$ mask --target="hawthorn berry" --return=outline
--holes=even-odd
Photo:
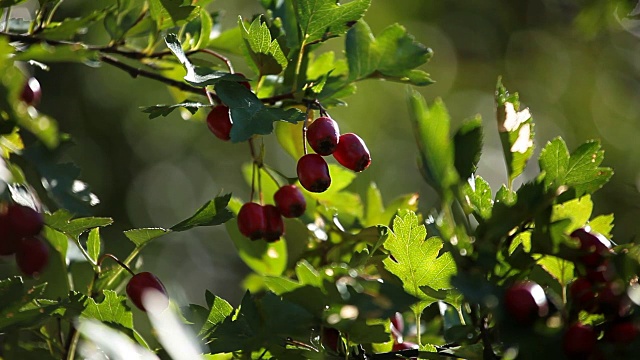
[[[19,239],[15,235],[12,228],[8,218],[5,213],[0,216],[0,255],[10,255],[15,253],[17,247],[17,243]]]
[[[42,94],[41,85],[35,77],[30,77],[27,81],[24,86],[21,94],[20,99],[24,102],[29,105],[36,106],[40,101]]]
[[[308,154],[303,156],[298,160],[297,167],[297,172],[300,183],[307,191],[320,193],[328,189],[331,183],[331,180],[327,163],[319,154]]]
[[[400,334],[404,334],[404,319],[401,313],[400,312],[396,312],[390,319],[392,327],[392,333],[394,329],[395,330]]]
[[[264,205],[263,207],[264,217],[266,225],[263,237],[267,242],[274,242],[280,239],[280,238],[284,233],[284,225],[282,217],[277,207],[273,205]]]
[[[620,282],[615,281],[604,284],[596,293],[596,298],[598,307],[597,312],[609,315],[625,316],[630,309],[631,305],[630,300],[626,294],[623,284]]]
[[[243,82],[238,82],[242,85],[249,90],[252,91],[252,89],[250,83],[247,81],[241,81]],[[240,76],[247,78],[246,77],[243,73],[238,72],[234,74]]]
[[[393,345],[392,351],[397,351],[413,349],[418,349],[418,345],[414,343],[410,342],[395,342]]]
[[[282,215],[287,218],[295,218],[300,216],[306,211],[306,201],[302,193],[298,187],[294,185],[286,185],[279,188],[274,195],[274,201],[278,209]]]
[[[529,325],[539,318],[548,315],[549,308],[545,293],[541,286],[534,282],[528,281],[526,282],[519,282],[514,284],[507,289],[505,295],[505,304],[508,314],[518,323],[525,325]]]
[[[263,208],[260,204],[250,202],[244,204],[241,208],[237,216],[237,222],[239,231],[245,236],[253,240],[261,239],[265,233],[267,225]]]
[[[577,238],[580,242],[580,248],[585,254],[579,258],[581,263],[588,267],[597,267],[605,261],[605,257],[611,252],[611,243],[607,238],[600,234],[593,232],[591,232],[589,227],[585,227],[573,231],[570,236],[573,238]]]
[[[342,340],[339,332],[337,329],[328,327],[323,327],[322,332],[321,339],[322,343],[325,348],[337,353],[341,347]]]
[[[126,288],[126,292],[131,301],[141,310],[146,312],[147,310],[143,303],[143,295],[149,290],[153,289],[160,293],[163,303],[158,308],[164,309],[168,306],[169,302],[166,289],[160,280],[153,274],[149,272],[141,272],[132,276],[132,277],[127,284]]]
[[[587,359],[594,351],[596,347],[597,335],[593,327],[578,322],[570,326],[565,333],[563,337],[563,349],[568,358],[573,359]]]
[[[371,161],[370,153],[363,140],[357,135],[353,133],[347,133],[340,136],[337,147],[333,153],[334,158],[343,166],[355,172],[360,172],[366,169],[370,165]]]
[[[207,118],[207,125],[210,130],[215,136],[224,141],[230,141],[230,133],[232,126],[232,121],[230,117],[229,107],[221,104],[214,107],[208,115]]]
[[[338,145],[340,135],[338,125],[334,120],[328,117],[319,117],[309,126],[306,134],[308,143],[315,152],[324,156],[332,154]]]
[[[596,295],[593,289],[593,283],[586,278],[576,278],[571,284],[569,288],[569,293],[574,305],[578,309],[585,310],[589,311],[593,309],[595,305],[595,299]]]
[[[42,214],[30,207],[18,204],[13,204],[8,207],[7,213],[7,217],[11,227],[16,237],[20,238],[25,237],[38,235],[44,227],[44,218]]]
[[[613,343],[618,344],[628,344],[632,342],[637,336],[639,331],[637,326],[632,321],[628,320],[623,320],[625,321],[620,321],[613,324],[605,330],[604,335],[604,339]]]
[[[49,257],[49,248],[44,241],[37,237],[25,237],[18,241],[16,251],[16,262],[18,267],[25,275],[34,276],[42,272],[42,271],[48,263]]]

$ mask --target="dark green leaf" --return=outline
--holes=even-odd
[[[240,16],[237,24],[242,30],[243,39],[250,56],[257,68],[260,75],[279,74],[287,67],[288,62],[277,41],[272,39],[269,29],[266,23],[262,23],[260,17],[255,18],[248,30]]]
[[[80,18],[68,18],[60,22],[48,24],[43,30],[42,34],[44,38],[54,40],[73,40],[75,36],[80,34],[85,31],[88,26],[104,18],[106,11],[102,10],[92,12],[87,15]]]
[[[45,214],[45,221],[46,225],[77,240],[81,234],[94,228],[99,227],[107,226],[113,223],[112,218],[90,217],[72,219],[73,215],[64,209],[61,209],[52,214]]]
[[[469,179],[472,174],[476,172],[478,162],[479,162],[483,144],[482,120],[479,115],[474,118],[466,121],[463,124],[458,130],[454,136],[455,158],[455,167],[462,179]]]
[[[301,32],[303,44],[307,44],[328,39],[343,34],[358,20],[362,17],[370,5],[371,0],[356,0],[343,4],[339,4],[334,0],[298,0],[293,2],[293,6],[298,23]]]
[[[225,300],[217,296],[213,296],[212,295],[213,299],[208,299],[207,303],[209,304],[209,312],[205,322],[199,332],[199,336],[203,336],[203,335],[208,333],[212,328],[220,323],[233,313],[233,307]]]
[[[266,135],[273,132],[273,121],[283,121],[294,123],[304,120],[305,114],[295,108],[285,109],[269,107],[262,104],[256,95],[243,86],[235,82],[224,81],[218,82],[215,86],[216,92],[221,99],[230,109],[233,126],[230,134],[232,142],[239,142],[247,140],[252,136],[256,134]]]
[[[213,226],[222,224],[233,218],[233,214],[227,207],[231,198],[231,194],[227,194],[222,196],[218,196],[214,199],[209,201],[196,211],[194,215],[171,227],[171,230],[176,231],[184,231],[199,226]]]
[[[140,228],[128,230],[124,232],[125,236],[130,240],[138,247],[140,247],[148,242],[171,232],[172,230],[168,229],[158,228]]]
[[[114,291],[108,290],[104,290],[104,298],[102,302],[98,303],[92,298],[87,298],[85,305],[86,307],[84,311],[82,311],[81,316],[87,318],[92,318],[102,322],[117,324],[129,329],[133,329],[133,317],[131,312],[125,304],[126,297],[119,295]]]
[[[473,211],[478,220],[483,219],[485,220],[491,217],[493,203],[490,185],[481,177],[476,175],[474,178],[469,180],[463,187],[463,191],[466,203]]]
[[[201,108],[213,107],[211,106],[213,105],[200,103],[196,101],[186,101],[178,104],[170,105],[160,104],[152,106],[146,107],[141,107],[142,112],[149,114],[149,119],[157,118],[157,117],[161,116],[165,117],[170,114],[174,110],[181,107],[186,109],[192,114],[194,114]]]
[[[161,30],[183,25],[188,21],[198,16],[199,10],[199,6],[191,6],[191,1],[175,0],[149,0],[149,8],[151,17],[156,21],[158,29]]]

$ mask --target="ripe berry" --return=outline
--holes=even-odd
[[[167,307],[169,302],[166,289],[160,280],[153,274],[149,272],[142,272],[133,276],[129,281],[126,287],[126,292],[132,302],[142,311],[147,311],[144,306],[142,299],[145,292],[152,289],[160,293],[163,297],[159,297],[164,302],[157,307],[163,309]]]
[[[230,140],[230,133],[232,126],[232,121],[230,117],[229,108],[224,105],[216,105],[207,116],[207,125],[210,130],[215,136],[224,141]]]
[[[638,333],[638,328],[633,322],[628,320],[625,320],[620,322],[615,323],[605,330],[604,337],[605,340],[618,344],[628,344],[632,342],[637,337]]]
[[[23,88],[20,99],[26,103],[26,104],[36,106],[39,102],[41,98],[42,94],[41,88],[40,84],[36,78],[32,77],[28,79]]]
[[[276,205],[282,216],[289,218],[295,218],[300,216],[306,211],[306,201],[301,191],[294,185],[287,185],[281,187],[274,195],[274,200]]]
[[[401,313],[400,312],[396,312],[391,318],[391,325],[393,326],[392,330],[394,329],[398,331],[400,334],[404,333],[404,319]]]
[[[534,282],[529,281],[517,283],[508,288],[505,294],[505,304],[508,314],[517,322],[524,325],[529,325],[539,318],[547,315],[549,310],[546,296],[542,287]]]
[[[243,81],[239,83],[244,86],[246,88],[251,91],[252,90],[251,87],[250,83],[247,81]],[[246,77],[243,73],[237,72],[236,75],[241,76],[246,78]]]
[[[563,338],[563,347],[565,355],[571,359],[586,359],[592,354],[596,346],[597,336],[595,330],[590,326],[579,323],[575,323],[568,328]]]
[[[43,215],[30,207],[18,204],[13,204],[8,207],[7,217],[15,235],[19,238],[38,235],[44,227],[44,220]]]
[[[341,337],[339,331],[334,328],[324,327],[322,330],[322,336],[321,340],[324,347],[331,350],[336,353],[339,352],[339,349],[342,342]]]
[[[267,242],[274,242],[280,239],[280,238],[284,233],[284,226],[282,217],[277,207],[273,205],[264,205],[263,209],[266,225],[263,237]]]
[[[363,140],[357,135],[352,133],[348,133],[340,136],[337,147],[333,153],[334,158],[343,166],[355,172],[360,172],[366,169],[371,164],[371,158],[370,153]]]
[[[8,218],[5,213],[0,216],[0,255],[10,255],[16,252],[17,245],[19,238],[16,237],[14,233]]]
[[[250,202],[244,204],[241,208],[237,216],[237,222],[239,231],[245,236],[253,240],[261,239],[264,236],[267,225],[263,208],[260,204]]]
[[[303,156],[298,160],[297,167],[297,172],[300,183],[305,189],[311,192],[323,192],[328,189],[331,183],[328,166],[325,160],[319,154],[308,154]]]
[[[580,261],[587,267],[596,267],[604,262],[606,256],[610,253],[611,243],[607,238],[600,234],[591,232],[589,227],[574,230],[570,236],[576,238],[580,241],[580,249],[586,254],[580,257]]]
[[[338,125],[333,119],[326,117],[320,117],[313,122],[308,128],[307,133],[307,140],[313,150],[317,153],[324,156],[332,154],[335,150],[338,144],[340,135]]]
[[[412,349],[418,349],[418,345],[414,343],[410,342],[401,342],[397,343],[394,343],[392,350],[393,352],[398,351]]]
[[[620,282],[611,282],[605,284],[602,288],[598,290],[596,294],[597,298],[598,312],[609,315],[613,315],[624,316],[630,309],[631,304],[629,299],[625,292],[624,285]]]
[[[595,305],[595,293],[593,289],[593,285],[588,279],[584,278],[578,278],[572,282],[569,288],[569,293],[574,305],[578,309],[585,310],[589,311],[593,309]]]
[[[35,276],[42,272],[42,271],[48,263],[49,255],[49,248],[44,241],[36,237],[27,237],[20,240],[17,245],[16,254],[16,263],[20,270],[25,274],[29,276]]]
[[[587,278],[594,283],[606,283],[612,281],[616,276],[616,272],[614,266],[607,261],[606,261],[594,268],[587,268]]]

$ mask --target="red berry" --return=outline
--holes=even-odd
[[[19,239],[15,235],[12,228],[8,218],[5,213],[0,216],[0,255],[10,255],[15,253]]]
[[[230,117],[229,108],[224,105],[216,105],[207,116],[207,125],[210,130],[215,136],[224,141],[230,140],[230,133],[232,126],[232,121]]]
[[[398,351],[412,349],[418,349],[418,345],[414,343],[410,342],[401,342],[397,343],[394,343],[392,350],[393,351]]]
[[[401,313],[400,312],[396,312],[391,318],[391,324],[400,334],[404,333],[404,319]]]
[[[326,117],[320,117],[313,122],[308,128],[307,133],[307,140],[313,150],[317,153],[324,156],[332,154],[335,150],[338,144],[339,138],[340,137],[338,125],[333,119]]]
[[[263,207],[264,217],[266,225],[263,237],[267,242],[274,242],[280,239],[280,238],[284,233],[284,225],[282,217],[277,207],[273,205],[265,205]]]
[[[524,325],[528,325],[534,322],[535,320],[548,314],[548,305],[545,293],[541,286],[531,281],[517,283],[508,288],[505,294],[505,304],[508,314],[517,322]]]
[[[593,289],[593,285],[588,279],[584,278],[578,278],[572,282],[569,288],[569,293],[572,300],[577,309],[585,310],[589,311],[593,309],[595,305],[595,293]]]
[[[126,292],[131,301],[142,311],[147,311],[144,306],[143,301],[143,296],[147,291],[152,289],[160,293],[163,303],[157,307],[164,309],[168,306],[169,302],[166,289],[160,280],[153,274],[149,272],[141,272],[132,277],[127,284],[126,288]]]
[[[36,106],[40,101],[42,94],[41,88],[40,84],[36,78],[32,77],[28,79],[23,88],[20,99],[26,103],[26,104]]]
[[[625,293],[624,285],[620,282],[611,282],[605,284],[596,294],[597,298],[598,312],[610,315],[617,315],[621,316],[626,315],[626,313],[630,308],[629,300]]]
[[[287,185],[281,187],[274,195],[274,200],[276,205],[282,216],[289,218],[295,218],[300,216],[306,211],[306,201],[302,193],[296,185]]]
[[[38,235],[44,227],[44,220],[43,215],[30,207],[17,204],[13,204],[8,207],[7,216],[14,234],[19,238]]]
[[[616,272],[613,266],[607,260],[605,262],[598,266],[594,268],[587,268],[587,278],[594,283],[606,283],[612,280],[616,277]]]
[[[18,243],[16,251],[16,263],[20,270],[25,274],[29,276],[35,276],[42,272],[42,271],[48,263],[49,255],[49,248],[44,241],[36,237],[27,237],[20,240]]]
[[[587,267],[596,267],[604,262],[606,256],[610,253],[611,243],[607,238],[600,234],[591,232],[589,227],[574,230],[570,236],[576,238],[580,241],[580,249],[586,254],[580,257],[580,261]]]
[[[322,336],[321,340],[324,347],[337,353],[341,347],[342,340],[339,331],[334,328],[323,327],[322,332]]]
[[[328,166],[325,160],[319,154],[308,154],[303,156],[298,160],[297,167],[297,172],[300,183],[305,189],[311,192],[323,192],[328,189],[331,183]]]
[[[371,164],[371,158],[370,153],[363,140],[357,135],[352,133],[348,133],[340,136],[337,147],[333,153],[334,158],[343,166],[355,172],[360,172],[366,169]]]
[[[579,323],[575,323],[568,328],[563,338],[563,347],[565,355],[571,359],[587,359],[593,352],[596,346],[597,336],[595,330],[590,326]]]
[[[248,90],[252,91],[250,83],[247,81],[243,81],[239,83],[248,89]],[[238,72],[234,74],[240,76],[247,78],[246,77],[243,73]]]
[[[263,208],[260,204],[251,202],[243,204],[237,216],[238,227],[241,233],[252,240],[256,240],[262,238],[265,233],[267,225]]]
[[[605,340],[618,344],[628,344],[632,342],[637,337],[638,333],[638,327],[631,321],[626,320],[624,321],[615,323],[605,330],[604,337]]]

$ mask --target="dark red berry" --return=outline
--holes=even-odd
[[[396,312],[391,318],[391,324],[400,334],[404,333],[404,319],[401,313],[400,312]]]
[[[8,218],[5,213],[0,216],[0,255],[10,255],[16,252],[17,246],[19,240],[14,233]]]
[[[162,296],[157,298],[164,302],[157,306],[158,310],[164,309],[168,306],[169,302],[166,289],[160,280],[153,274],[149,272],[140,272],[132,277],[127,284],[126,288],[126,292],[131,301],[142,311],[147,311],[143,303],[143,295],[149,290],[155,290]]]
[[[393,346],[392,351],[398,351],[412,349],[418,349],[418,345],[414,343],[410,342],[395,342]]]
[[[18,243],[16,251],[16,262],[18,267],[25,275],[32,276],[37,276],[45,267],[48,263],[49,257],[49,247],[44,241],[36,237],[27,237],[20,240]]]
[[[282,217],[277,207],[273,205],[264,205],[263,209],[266,226],[265,231],[263,237],[267,242],[274,242],[280,239],[280,238],[284,233],[284,225]]]
[[[332,154],[335,150],[338,144],[339,138],[340,137],[338,125],[333,119],[326,117],[320,117],[313,122],[308,128],[306,135],[307,135],[307,140],[312,149],[317,153],[324,156]]]
[[[593,327],[579,323],[575,323],[568,328],[563,337],[563,347],[565,355],[570,359],[587,359],[592,354],[596,347],[597,335]]]
[[[534,282],[520,282],[515,284],[508,288],[505,294],[505,304],[508,314],[518,323],[525,325],[529,325],[539,318],[547,315],[549,310],[546,296],[542,287]]]
[[[331,183],[328,166],[325,160],[319,154],[308,154],[303,156],[298,160],[297,167],[297,172],[300,183],[305,189],[311,192],[323,192],[328,189]]]
[[[250,83],[247,81],[243,81],[239,83],[244,86],[246,88],[251,91],[252,90],[251,87]],[[241,76],[246,78],[246,76],[242,73],[238,73],[240,72],[234,74]]]
[[[7,216],[15,235],[19,238],[38,235],[44,227],[44,220],[43,215],[30,207],[18,204],[13,204],[8,207]]]
[[[324,327],[322,331],[322,336],[321,340],[323,345],[325,348],[337,353],[341,347],[342,340],[339,331],[334,328]]]
[[[37,79],[33,77],[28,79],[23,88],[20,99],[29,105],[36,106],[40,101],[42,94],[41,86]]]
[[[265,214],[263,208],[260,204],[251,202],[243,204],[237,216],[237,222],[239,231],[245,236],[253,240],[261,239],[265,233],[267,224],[266,223]]]
[[[587,278],[594,283],[606,283],[612,281],[616,276],[616,272],[614,266],[607,261],[606,261],[594,268],[587,268]]]
[[[587,267],[596,267],[604,262],[606,256],[611,252],[611,243],[607,238],[600,234],[594,232],[590,232],[590,228],[587,227],[578,229],[572,232],[570,236],[576,238],[580,241],[580,250],[586,254],[580,257],[580,261]]]
[[[572,282],[569,288],[569,293],[574,305],[577,309],[590,311],[594,308],[595,304],[595,299],[596,295],[593,289],[593,285],[588,279],[584,278],[578,278]]]
[[[300,216],[306,211],[306,201],[302,193],[298,187],[294,185],[287,185],[281,187],[274,195],[274,200],[276,205],[282,216],[289,218],[295,218]]]
[[[360,172],[366,169],[370,165],[371,161],[370,153],[363,140],[357,135],[352,133],[348,133],[340,136],[337,147],[333,153],[334,158],[343,166],[353,171]]]
[[[224,105],[216,105],[207,116],[207,125],[210,130],[215,136],[224,141],[230,140],[230,133],[232,126],[232,121],[230,117],[229,108]]]
[[[615,281],[604,284],[596,293],[596,299],[599,313],[610,315],[624,316],[630,308],[630,301],[625,292],[624,285],[620,282]]]
[[[628,344],[632,342],[637,337],[638,333],[638,328],[633,322],[629,320],[619,322],[615,323],[605,330],[604,335],[604,339],[611,342],[618,344]]]

